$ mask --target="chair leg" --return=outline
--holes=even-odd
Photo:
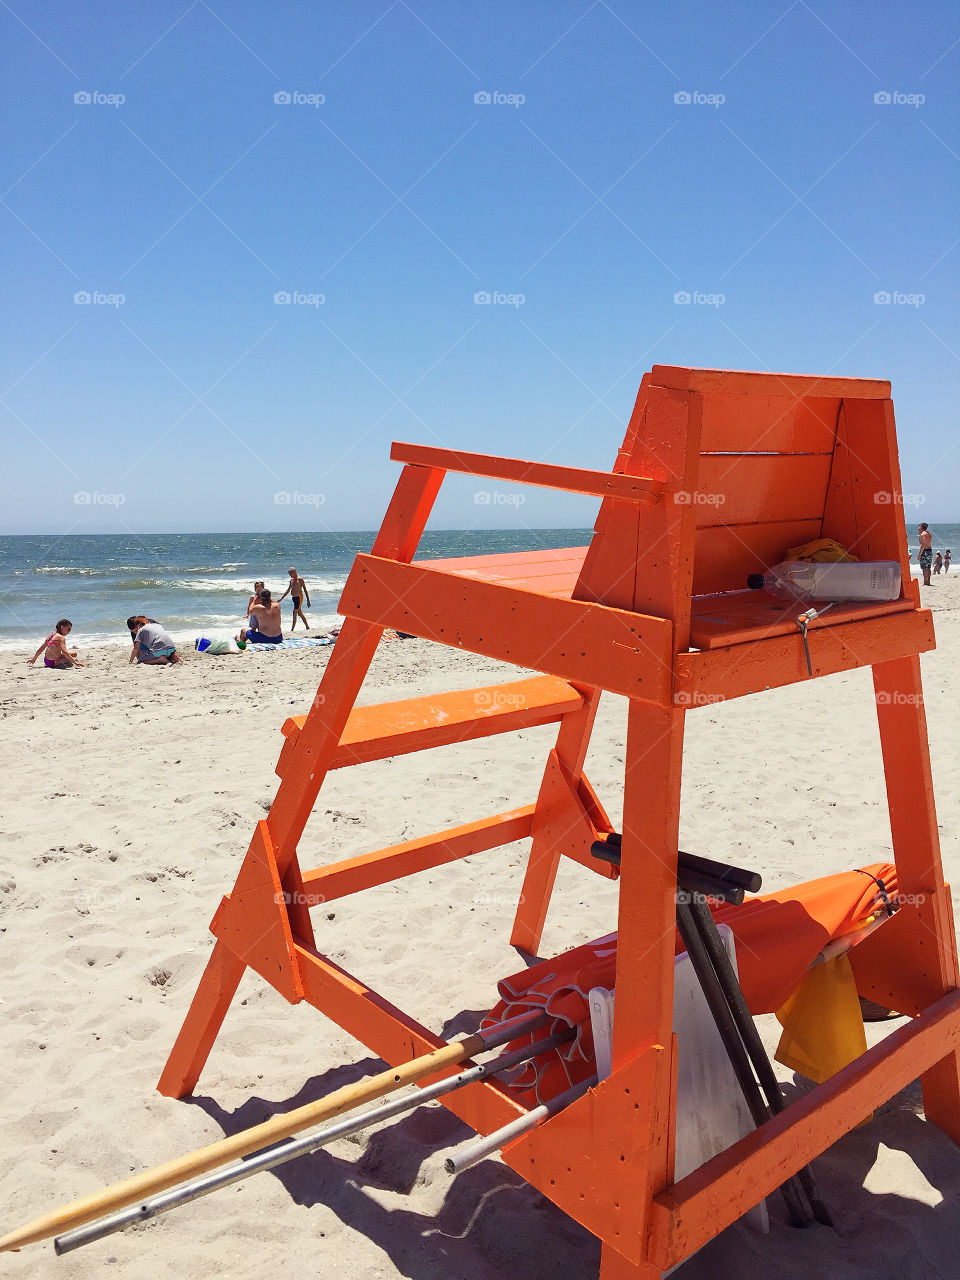
[[[195,995],[157,1086],[159,1092],[165,1096],[179,1098],[189,1095],[193,1091],[246,967],[224,944],[218,941],[215,945]]]

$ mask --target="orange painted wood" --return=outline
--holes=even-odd
[[[796,520],[822,520],[832,457],[831,453],[822,454],[780,455],[746,454],[701,456],[694,508],[698,528]]]
[[[729,1225],[847,1132],[941,1058],[960,1048],[960,991],[951,991],[909,1024],[899,1028],[823,1084],[818,1085],[759,1128],[656,1197],[652,1211],[649,1259],[664,1270],[677,1263]]]
[[[576,825],[579,808],[585,812],[592,831],[611,830],[611,824],[582,773],[584,761],[600,698],[600,690],[580,688],[584,700],[581,709],[565,716],[561,724],[555,751],[549,755],[536,808],[541,813],[551,786],[554,767],[560,768],[569,784],[572,825]],[[511,944],[532,955],[538,952],[547,911],[561,857],[572,852],[576,846],[565,838],[558,842],[546,825],[538,824],[532,843],[511,936]]]
[[[387,626],[455,647],[584,683],[597,683],[612,691],[660,702],[669,698],[670,670],[673,652],[672,629],[667,620],[576,601],[560,600],[484,582],[456,578],[413,564],[402,564],[372,556],[358,555],[337,608],[349,619],[361,618],[380,627]],[[589,679],[600,670],[602,682]]]
[[[655,474],[645,477],[590,470],[400,442],[393,442],[390,458],[397,461],[483,477],[603,497],[614,496],[632,501],[656,502],[665,489],[663,478]]]
[[[298,948],[298,959],[304,982],[306,1001],[330,1018],[389,1064],[396,1066],[443,1047],[446,1042],[331,960],[312,949]],[[490,1081],[472,1085],[440,1099],[446,1107],[480,1133],[487,1133],[525,1114],[525,1110],[498,1082]],[[450,1067],[420,1081],[424,1084],[456,1073],[457,1067]]]
[[[809,679],[800,634],[767,638],[756,642],[677,655],[676,661],[675,697],[682,706],[693,707]],[[814,678],[866,666],[896,657],[905,657],[935,648],[931,613],[926,610],[912,610],[856,622],[811,628],[808,639]]]
[[[334,769],[554,722],[582,705],[582,697],[566,682],[549,676],[362,707],[353,708],[329,767]],[[289,718],[281,728],[289,748],[298,735],[307,716]],[[277,769],[283,777],[284,754]]]
[[[798,397],[854,397],[864,399],[882,399],[890,397],[890,383],[886,380],[695,368],[663,365],[654,365],[651,371],[651,385],[698,392],[703,394],[730,393],[748,393],[752,395],[786,395]]]
[[[293,936],[282,883],[267,823],[261,820],[256,826],[254,835],[231,894],[224,898],[210,925],[211,932],[248,966],[257,971],[290,1003],[297,1003],[304,996],[296,961]]]
[[[163,1095],[172,1098],[181,1098],[192,1093],[246,968],[245,963],[236,957],[224,943],[216,941],[197,990],[168,1058],[156,1089]]]
[[[700,649],[722,648],[779,635],[797,635],[797,615],[803,611],[804,606],[786,604],[766,592],[743,591],[694,599],[691,623],[691,646]],[[893,602],[855,603],[834,604],[826,614],[809,624],[810,634],[825,627],[916,610],[912,597]]]
[[[791,394],[741,393],[711,393],[705,397],[701,445],[702,453],[742,453],[746,451],[784,453],[833,453],[838,417],[840,398],[814,395],[801,397]]]
[[[306,906],[311,907],[513,842],[530,836],[535,806],[531,805],[467,824],[302,873],[301,882]]]
[[[757,573],[783,560],[787,549],[821,536],[821,519],[816,519],[709,527],[700,529],[697,534],[693,592],[698,595],[744,589],[749,574]]]
[[[647,1220],[644,1203],[645,1175],[658,1125],[654,1109],[662,1077],[670,1075],[669,1053],[659,1044],[638,1052],[587,1093],[537,1129],[505,1146],[502,1160],[588,1230],[636,1264],[643,1260]]]

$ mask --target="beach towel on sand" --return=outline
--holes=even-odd
[[[753,1015],[778,1011],[798,988],[811,964],[828,942],[865,926],[882,904],[876,879],[882,880],[888,897],[894,902],[897,892],[896,868],[890,863],[878,863],[859,870],[846,872],[750,898],[741,905],[720,904],[712,909],[716,923],[729,925],[734,935],[740,983],[749,1008]],[[617,934],[611,934],[499,981],[501,1000],[481,1025],[491,1025],[534,1009],[543,1009],[553,1020],[547,1027],[511,1043],[510,1048],[518,1048],[546,1035],[574,1026],[576,1039],[527,1063],[511,1083],[524,1105],[535,1106],[591,1076],[596,1070],[590,1024],[589,993],[592,987],[615,989]],[[674,948],[679,955],[684,949],[677,934]]]
[[[259,652],[273,652],[279,650],[293,649],[298,648],[328,646],[334,643],[332,638],[327,637],[323,638],[288,638],[277,644],[247,643],[247,650],[255,650]]]

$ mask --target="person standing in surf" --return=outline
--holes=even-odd
[[[311,628],[302,611],[301,602],[305,597],[307,608],[311,607],[311,604],[305,581],[299,574],[295,567],[291,567],[288,571],[290,578],[290,583],[279,599],[278,604],[290,593],[293,609],[291,628],[291,632],[295,629],[296,621],[299,615],[307,630]]]

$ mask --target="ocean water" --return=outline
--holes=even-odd
[[[213,631],[236,631],[242,623],[254,580],[261,578],[277,597],[287,587],[289,566],[296,566],[306,581],[313,607],[306,614],[313,628],[326,629],[337,621],[336,606],[356,553],[370,551],[374,533],[6,536],[0,538],[0,649],[36,647],[62,616],[74,623],[71,644],[130,643],[124,620],[139,613],[162,621],[178,641],[193,643],[195,637]],[[590,538],[590,530],[548,529],[542,530],[426,531],[417,558],[437,558],[582,545]],[[935,550],[950,547],[960,559],[960,524],[931,525]],[[285,632],[289,630],[291,610],[289,598],[282,605]],[[915,563],[917,544],[912,540],[910,548]],[[911,539],[916,539],[915,526],[907,526]]]
[[[193,642],[195,637],[213,631],[238,631],[255,581],[262,578],[277,598],[288,586],[288,568],[294,565],[305,579],[313,608],[304,610],[312,628],[325,629],[337,623],[336,606],[356,554],[371,550],[373,532],[348,533],[0,536],[0,650],[39,645],[62,616],[74,622],[71,644],[130,643],[125,618],[138,613],[162,621],[176,640]],[[589,540],[589,530],[427,531],[421,540],[418,558],[438,558],[581,545]],[[289,632],[291,609],[289,596],[282,604],[284,631]],[[297,634],[306,634],[298,621]]]

